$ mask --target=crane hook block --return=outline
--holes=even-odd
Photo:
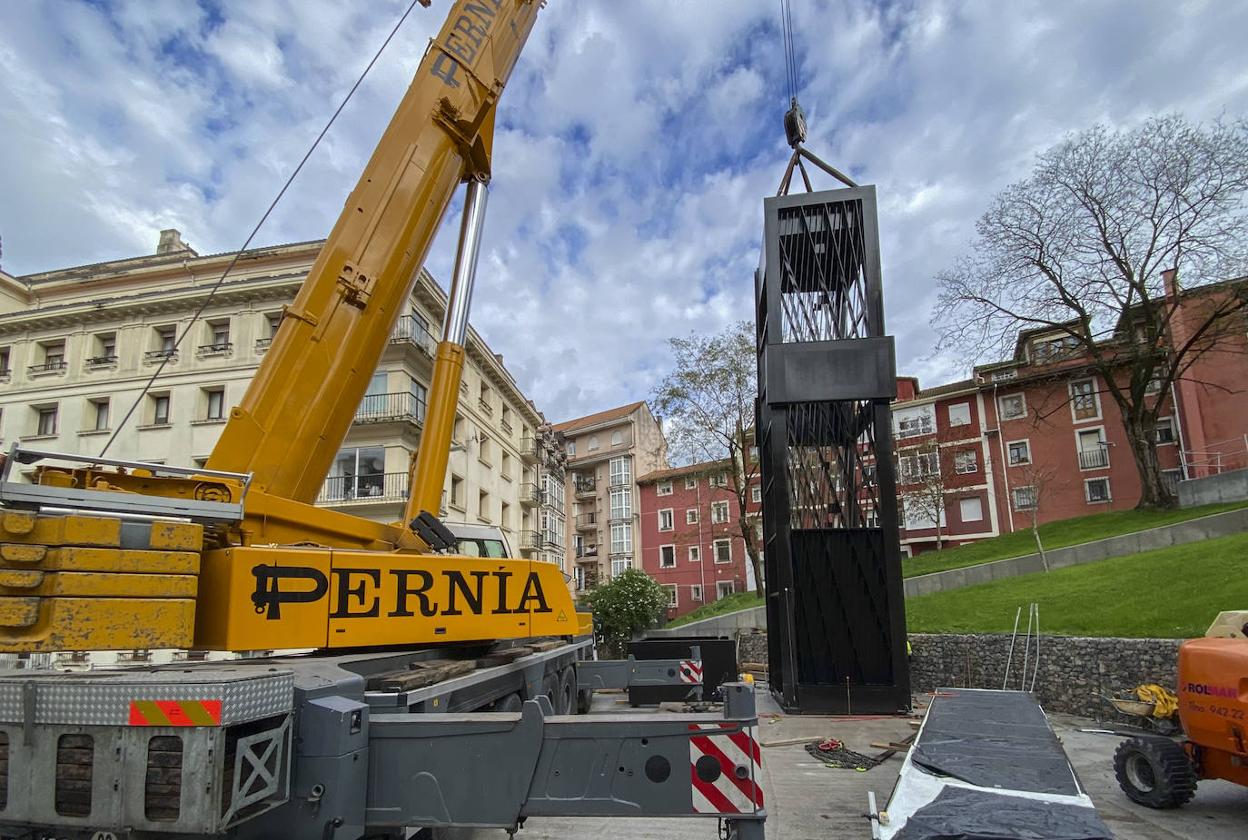
[[[794,97],[791,101],[791,106],[784,116],[784,125],[787,141],[791,148],[796,148],[806,140],[807,134],[807,124],[804,112]]]

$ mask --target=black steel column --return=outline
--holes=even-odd
[[[870,186],[765,199],[765,257],[756,277],[759,399],[757,405],[757,434],[761,465],[770,683],[785,710],[816,713],[889,712],[909,708],[910,696],[889,402],[896,395],[893,339],[884,333],[875,191]]]

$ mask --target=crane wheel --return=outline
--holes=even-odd
[[[1156,809],[1177,808],[1190,800],[1196,791],[1197,777],[1191,762],[1181,746],[1170,739],[1158,737],[1133,737],[1120,744],[1114,755],[1115,774],[1120,786],[1129,799],[1139,804]]]
[[[496,701],[494,705],[494,711],[514,713],[521,712],[523,707],[523,701],[519,694],[514,692]]]
[[[572,667],[565,667],[558,675],[559,689],[554,704],[557,714],[564,715],[577,714],[577,686],[575,672]]]

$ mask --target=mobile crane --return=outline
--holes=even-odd
[[[259,369],[202,470],[12,448],[0,476],[0,648],[9,652],[173,647],[230,651],[313,649],[312,654],[75,674],[24,670],[0,673],[0,835],[310,837],[397,836],[412,828],[495,826],[513,830],[532,815],[706,815],[725,819],[731,837],[762,838],[764,817],[752,687],[723,685],[724,715],[630,718],[568,716],[593,688],[687,682],[682,662],[593,661],[590,616],[577,613],[557,566],[539,562],[451,555],[454,537],[436,517],[449,455],[500,94],[542,6],[537,0],[456,0],[282,323]],[[315,507],[312,501],[348,428],[458,184],[467,184],[457,257],[404,519],[387,525]],[[35,464],[31,484],[9,480],[17,464]]]

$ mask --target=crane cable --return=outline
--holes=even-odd
[[[781,8],[781,27],[786,74],[790,103],[795,103],[798,91],[798,78],[794,39],[792,26],[791,5],[791,0],[780,0]]]
[[[346,106],[416,5],[428,6],[428,0],[412,0],[299,162],[271,202],[242,245],[237,251],[181,333],[176,338],[171,349],[164,356],[104,445],[98,457],[104,457],[118,435],[133,415],[183,341],[201,317],[222,285],[320,143]]]

